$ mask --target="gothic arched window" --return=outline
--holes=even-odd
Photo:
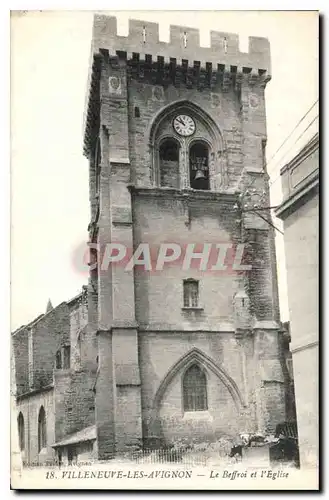
[[[208,146],[203,142],[199,141],[190,146],[189,157],[190,181],[190,185],[193,189],[204,190],[210,190],[209,179],[209,150]]]
[[[199,282],[193,279],[188,279],[183,281],[183,299],[184,307],[198,307],[199,305]]]
[[[178,143],[174,139],[168,138],[163,141],[160,146],[159,150],[160,172],[160,186],[166,187],[179,188],[179,147]]]
[[[196,364],[193,364],[185,373],[183,379],[183,404],[185,412],[192,411],[202,411],[207,410],[207,383],[206,376],[202,369]]]
[[[45,447],[46,447],[47,442],[46,429],[46,416],[45,411],[43,406],[41,406],[38,417],[38,452],[39,452]]]
[[[61,352],[59,349],[56,353],[55,365],[56,369],[61,369],[62,367],[62,359]]]
[[[22,452],[25,448],[25,433],[24,418],[22,412],[20,412],[18,418],[18,426],[19,444],[20,449]]]

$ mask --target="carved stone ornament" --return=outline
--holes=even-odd
[[[115,76],[111,76],[110,78],[109,76],[109,92],[113,94],[121,94],[121,81],[119,77]]]

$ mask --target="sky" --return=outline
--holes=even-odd
[[[75,296],[87,282],[87,275],[77,271],[74,261],[77,249],[88,240],[87,226],[90,220],[88,177],[88,163],[82,153],[82,129],[88,70],[93,15],[92,11],[27,11],[13,13],[11,21],[11,330],[15,329],[45,312],[49,297],[54,306]],[[271,43],[272,79],[266,87],[266,107],[268,140],[266,152],[271,183],[271,205],[277,205],[282,201],[280,168],[296,154],[317,130],[318,98],[318,13],[310,11],[153,11],[105,12],[118,18],[118,35],[128,35],[128,18],[159,22],[160,40],[168,41],[170,23],[199,28],[201,45],[209,45],[210,30],[238,33],[240,37],[240,50],[247,51],[248,36],[266,36]],[[283,240],[283,236],[277,230],[276,237],[281,320],[289,320]],[[282,230],[282,221],[274,219],[275,226]],[[295,127],[311,107],[304,120]],[[287,142],[279,148],[289,135]]]

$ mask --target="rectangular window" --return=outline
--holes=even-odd
[[[183,282],[184,302],[184,307],[198,307],[199,305],[199,285],[198,281],[190,279],[191,280],[186,280]]]
[[[63,350],[63,368],[65,369],[69,369],[70,367],[70,346],[65,346]]]

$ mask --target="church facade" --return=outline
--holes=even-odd
[[[248,54],[240,52],[238,35],[212,31],[210,48],[199,47],[199,30],[171,25],[169,43],[159,41],[158,24],[131,20],[127,37],[117,36],[116,18],[96,15],[94,21],[84,127],[84,154],[89,160],[91,220],[89,224],[90,278],[78,310],[84,309],[84,325],[77,328],[70,306],[68,327],[69,362],[64,370],[57,357],[58,346],[54,344],[47,383],[51,401],[48,405],[54,431],[49,440],[48,455],[56,453],[68,460],[77,454],[77,448],[100,459],[107,459],[133,445],[158,446],[198,436],[210,442],[224,435],[236,436],[240,433],[273,432],[277,424],[289,419],[289,396],[290,378],[286,363],[285,341],[279,314],[274,233],[271,223],[268,178],[265,159],[266,134],[265,87],[271,77],[270,50],[268,39],[250,37]],[[28,374],[29,357],[25,354],[22,372],[16,365],[16,373]],[[126,253],[121,261],[110,253],[115,248]],[[137,248],[142,262],[128,263]],[[220,263],[218,253],[224,249],[228,251]],[[24,350],[16,348],[15,356],[19,358]],[[157,267],[160,252],[164,266]],[[31,386],[24,393],[27,400]],[[230,265],[238,260],[241,266]]]

